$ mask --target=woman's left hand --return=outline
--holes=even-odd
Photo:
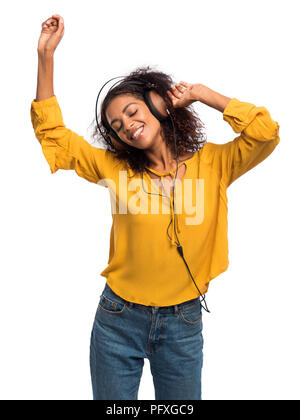
[[[198,100],[196,90],[197,92],[197,85],[195,84],[191,84],[181,81],[179,82],[181,83],[174,84],[176,85],[170,89],[172,90],[168,90],[167,93],[168,95],[171,100],[174,107],[175,108],[185,107],[190,105],[194,102]]]

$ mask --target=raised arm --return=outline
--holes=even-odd
[[[43,153],[50,167],[52,173],[54,173],[59,169],[73,169],[80,176],[91,182],[98,183],[100,179],[113,177],[112,172],[112,168],[113,154],[107,150],[98,148],[91,145],[81,136],[66,127],[63,121],[62,113],[53,89],[53,67],[54,52],[64,33],[64,23],[62,18],[58,15],[54,15],[42,24],[42,30],[38,45],[38,72],[36,97],[31,104],[31,119],[35,135],[41,144]]]
[[[58,15],[54,15],[42,23],[42,29],[38,44],[38,67],[37,88],[35,101],[40,101],[48,98],[54,96],[53,83],[53,67],[54,53],[56,48],[64,34],[64,22],[62,17]]]
[[[214,91],[203,85],[198,85],[197,96],[198,100],[222,112],[223,116],[223,120],[229,123],[235,133],[241,133],[231,141],[223,144],[208,143],[206,146],[206,154],[210,156],[212,166],[215,167],[220,174],[223,181],[227,187],[238,178],[253,168],[271,154],[279,142],[279,124],[271,118],[269,111],[264,107],[241,101],[236,98],[230,98],[222,95]]]
[[[206,143],[202,155],[204,160],[210,164],[219,175],[223,183],[228,187],[232,182],[264,160],[269,155],[270,155],[280,141],[279,134],[279,124],[271,118],[269,111],[264,107],[259,107],[247,102],[240,101],[236,98],[227,97],[201,84],[190,84],[182,81],[174,86],[168,93],[174,107],[182,107],[190,105],[194,102],[199,101],[223,113],[223,120],[229,123],[235,133],[241,133],[233,140],[223,144],[218,144],[210,142]]]

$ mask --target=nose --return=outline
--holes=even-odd
[[[128,138],[129,136],[130,138],[130,132],[132,129],[134,125],[134,121],[129,117],[127,118],[125,118],[123,125],[124,123],[124,130]]]

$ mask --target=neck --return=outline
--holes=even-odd
[[[148,158],[150,162],[149,167],[156,170],[165,171],[170,171],[176,168],[176,160],[175,151],[171,151],[167,146],[165,142],[161,138],[161,141],[157,143],[152,147],[147,149],[144,151]],[[178,161],[179,163],[179,156]]]

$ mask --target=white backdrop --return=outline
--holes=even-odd
[[[229,269],[212,281],[206,297],[211,313],[203,316],[204,336],[203,400],[299,399],[300,353],[299,322],[300,279],[298,266],[299,238],[299,97],[298,24],[297,1],[235,0],[202,2],[169,0],[148,2],[98,1],[12,1],[2,6],[1,32],[1,190],[0,341],[0,399],[44,399],[67,400],[92,399],[89,365],[89,341],[96,308],[106,280],[99,273],[107,266],[111,217],[108,190],[79,178],[74,171],[59,171],[52,175],[33,131],[30,118],[30,105],[36,94],[37,64],[37,45],[42,22],[53,14],[60,14],[65,19],[65,34],[55,53],[54,89],[67,127],[88,139],[88,127],[94,117],[96,96],[103,83],[112,77],[125,74],[138,66],[151,65],[172,75],[176,82],[201,83],[224,95],[265,107],[280,126],[280,144],[266,160],[234,182],[228,189],[229,245]],[[199,103],[196,108],[206,127],[207,140],[223,144],[237,136],[218,111]],[[154,399],[154,388],[148,360],[146,359],[138,399]]]

